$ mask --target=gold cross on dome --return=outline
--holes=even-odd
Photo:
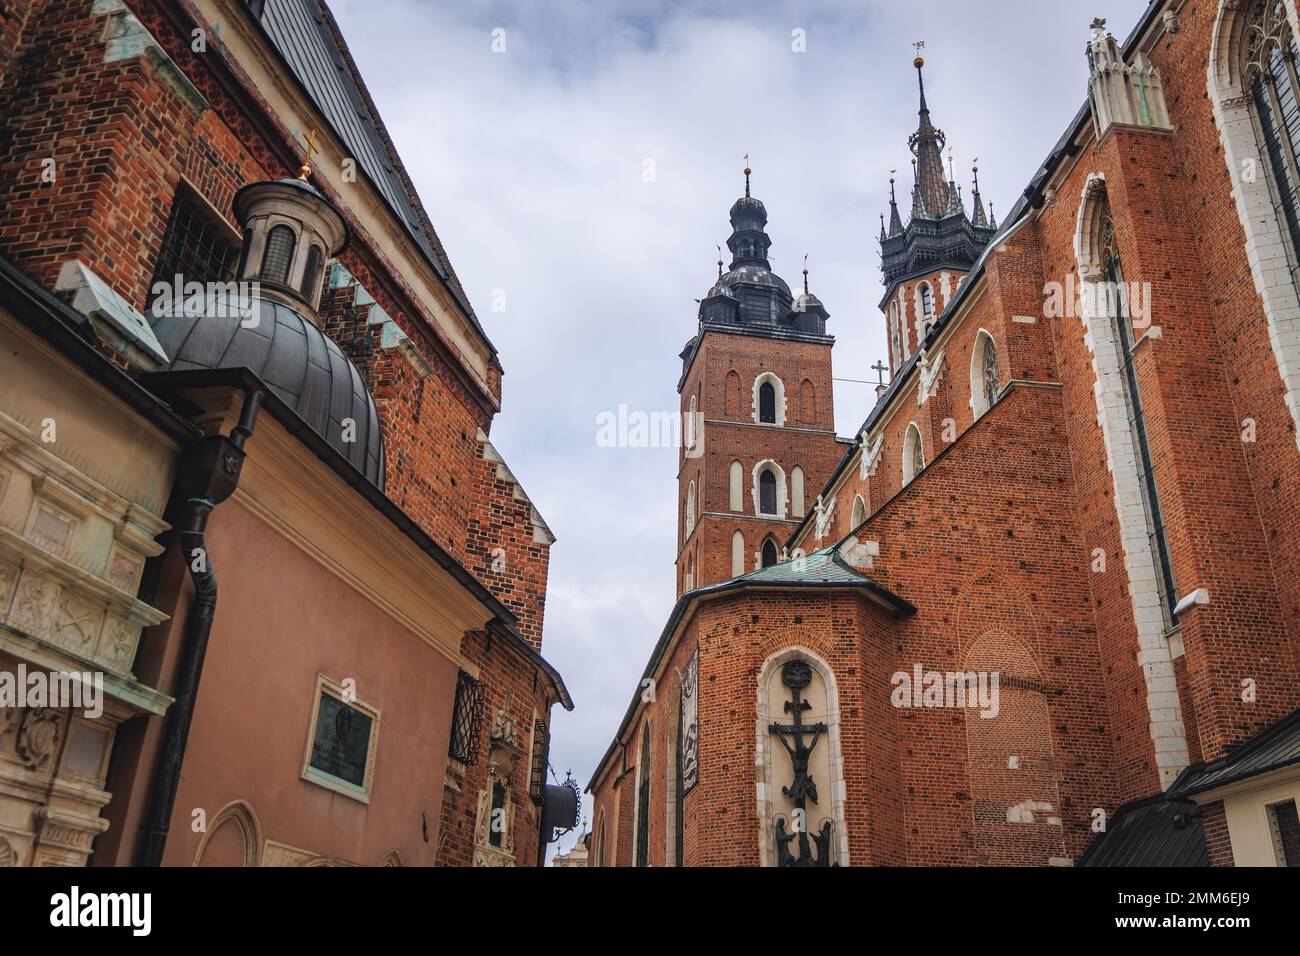
[[[304,138],[306,143],[304,159],[297,178],[301,181],[307,181],[311,173],[311,160],[312,154],[318,150],[316,139],[316,131],[313,129],[308,132]]]

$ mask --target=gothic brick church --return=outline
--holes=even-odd
[[[924,59],[915,59],[920,104],[907,213],[895,182],[880,235],[890,379],[863,425],[848,438],[835,435],[828,310],[803,281],[800,295],[769,268],[768,213],[749,185],[731,208],[730,264],[703,297],[678,384],[687,437],[680,461],[678,596],[624,717],[588,785],[594,796],[591,866],[1103,865],[1300,866],[1300,164],[1299,24],[1294,0],[1155,0],[1122,43],[1097,20],[1085,49],[1089,97],[999,226],[974,180],[966,201],[926,101]]]

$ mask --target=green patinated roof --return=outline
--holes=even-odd
[[[836,583],[856,584],[871,582],[870,578],[851,567],[841,557],[836,546],[830,546],[813,552],[801,558],[794,558],[732,579],[739,582],[750,582],[758,584],[803,584]]]

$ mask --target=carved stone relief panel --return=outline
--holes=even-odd
[[[19,580],[9,617],[9,623],[18,629],[34,637],[43,637],[47,633],[55,608],[59,587],[55,582],[41,577],[30,570],[24,570]]]

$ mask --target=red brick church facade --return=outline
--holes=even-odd
[[[767,266],[766,209],[747,193],[732,209],[731,266],[701,303],[699,331],[683,352],[682,411],[692,423],[681,458],[678,599],[611,745],[595,771],[591,865],[1296,865],[1300,781],[1300,198],[1296,5],[1290,0],[1155,0],[1124,43],[1096,22],[1087,46],[1090,97],[999,227],[975,185],[968,204],[942,161],[943,133],[932,124],[918,57],[921,103],[910,217],[894,201],[881,233],[891,380],[857,435],[834,437],[827,310],[806,288],[797,298]]]

